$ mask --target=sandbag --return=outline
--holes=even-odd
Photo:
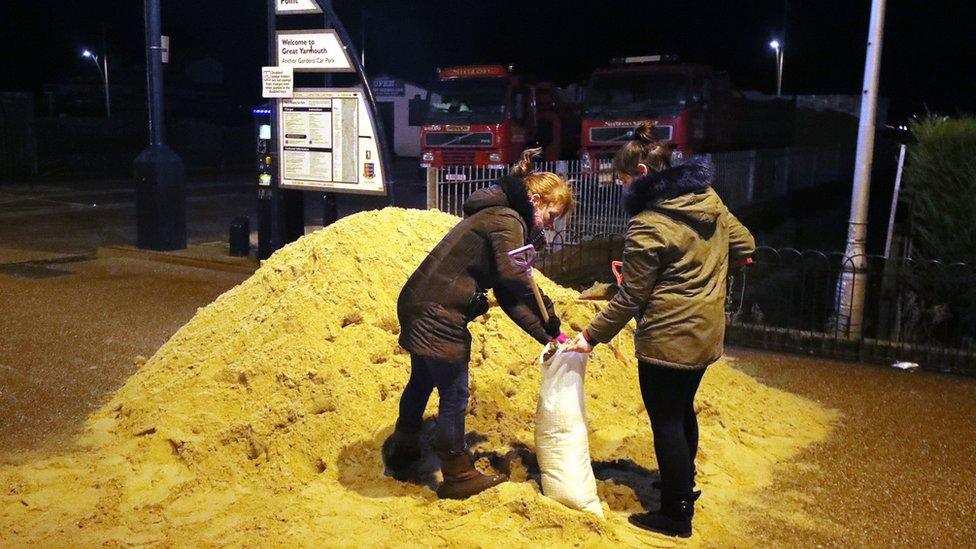
[[[564,351],[561,346],[547,359],[551,346],[546,346],[540,359],[542,377],[539,400],[536,413],[535,440],[537,457],[540,468],[543,494],[573,509],[587,511],[604,518],[590,459],[583,387],[588,354]]]

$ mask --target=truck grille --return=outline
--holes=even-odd
[[[488,147],[492,146],[492,134],[489,132],[438,132],[434,133],[427,133],[425,137],[425,145],[428,147],[445,147],[449,146],[454,147]]]
[[[627,126],[621,127],[612,127],[590,128],[590,140],[594,142],[625,142],[633,139],[632,132],[634,128]],[[657,125],[653,127],[654,137],[659,140],[669,141],[672,137],[672,126],[664,125]]]
[[[471,150],[457,149],[441,149],[441,156],[444,164],[449,165],[473,165],[475,162],[475,151]]]

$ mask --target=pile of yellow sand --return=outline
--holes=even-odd
[[[249,279],[197,313],[87,423],[73,453],[0,467],[0,546],[101,544],[377,545],[428,544],[473,545],[667,544],[671,541],[631,528],[625,517],[642,507],[634,490],[653,498],[644,469],[656,471],[650,431],[637,388],[631,328],[592,355],[586,385],[592,456],[602,478],[599,488],[609,518],[605,522],[549,501],[517,465],[513,481],[466,501],[438,501],[429,487],[403,483],[383,476],[379,447],[394,425],[399,394],[408,377],[409,357],[397,344],[396,296],[407,277],[458,218],[435,212],[389,209],[352,216],[280,250]],[[708,370],[698,398],[701,427],[698,483],[705,493],[698,505],[693,542],[746,544],[750,506],[760,514],[754,495],[770,482],[774,464],[793,458],[801,448],[826,436],[833,414],[806,400],[764,386],[722,363]],[[473,325],[474,343],[468,429],[481,435],[475,451],[500,454],[522,445],[533,447],[533,420],[539,381],[536,359],[540,347],[495,308]],[[600,306],[539,277],[570,332],[583,327]],[[436,396],[427,411],[436,411]]]

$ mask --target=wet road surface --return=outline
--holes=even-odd
[[[839,411],[844,415],[827,441],[803,452],[799,463],[782,467],[775,483],[763,497],[768,505],[787,498],[800,503],[809,520],[835,527],[830,535],[784,528],[784,524],[766,516],[755,524],[759,544],[860,547],[973,547],[976,540],[976,379],[923,372],[907,372],[883,367],[825,361],[809,358],[733,349],[738,368],[767,384],[809,398]]]

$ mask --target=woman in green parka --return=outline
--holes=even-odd
[[[714,170],[709,158],[693,157],[678,166],[671,166],[671,147],[653,138],[653,128],[645,123],[635,129],[635,139],[623,146],[614,159],[614,167],[624,187],[624,208],[630,217],[623,255],[623,279],[616,295],[569,346],[570,350],[589,353],[599,343],[610,342],[631,319],[636,319],[635,344],[641,394],[650,418],[660,476],[661,510],[632,516],[629,522],[641,528],[683,537],[690,536],[694,503],[700,493],[694,490],[694,462],[698,444],[698,428],[693,402],[705,369],[722,357],[724,345],[726,284],[729,267],[748,262],[754,250],[754,239],[712,189]]]

